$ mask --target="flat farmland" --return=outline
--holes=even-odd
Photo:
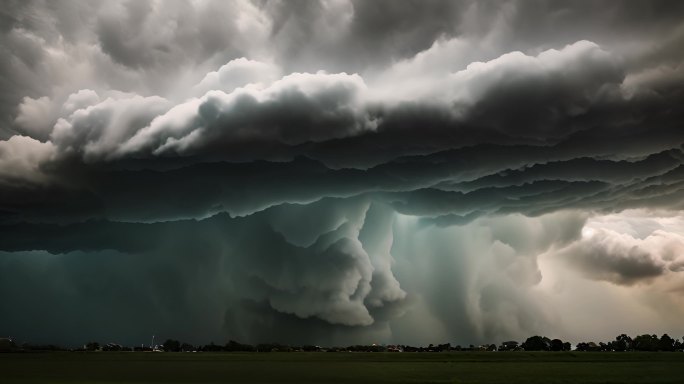
[[[305,353],[301,352],[243,353],[177,353],[105,352],[78,353],[74,352],[48,352],[44,353],[0,353],[0,383],[424,383],[684,383],[684,353],[647,353],[505,352],[407,353]]]

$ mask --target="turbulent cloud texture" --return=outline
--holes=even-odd
[[[684,7],[665,1],[566,2],[336,1],[218,1],[10,2],[0,16],[0,87],[0,298],[13,309],[0,318],[0,331],[31,340],[76,343],[99,337],[136,344],[153,332],[200,343],[227,338],[300,343],[409,342],[491,342],[543,333],[580,339],[590,318],[578,298],[589,286],[603,293],[584,298],[586,307],[635,315],[619,329],[597,327],[597,338],[650,326],[647,332],[681,332],[683,258],[684,122]],[[655,320],[643,314],[649,307],[659,315]]]

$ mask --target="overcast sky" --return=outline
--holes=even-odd
[[[684,335],[684,51],[684,2],[672,1],[169,1],[16,1],[5,2],[0,13],[0,240],[0,335],[27,341],[77,345],[91,340],[136,345],[149,342],[151,335],[197,343],[236,341],[334,345],[361,343],[464,344],[521,340],[536,333],[575,342],[611,340],[619,333]]]

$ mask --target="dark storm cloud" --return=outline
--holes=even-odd
[[[122,284],[139,293],[138,303],[157,307],[161,327],[168,329],[173,316],[206,316],[204,306],[191,303],[207,292],[222,304],[210,312],[226,311],[209,320],[214,322],[211,332],[229,332],[242,338],[265,341],[259,331],[240,329],[250,321],[249,314],[232,313],[245,305],[259,308],[264,316],[292,315],[302,319],[314,318],[325,321],[331,330],[339,326],[369,326],[375,322],[374,312],[378,312],[378,320],[383,321],[383,312],[400,303],[406,297],[389,268],[389,252],[380,245],[386,234],[375,232],[388,230],[387,210],[377,206],[370,211],[368,201],[356,200],[328,200],[303,206],[283,205],[243,218],[231,218],[226,215],[218,215],[199,222],[192,220],[147,224],[92,222],[65,225],[49,224],[23,224],[3,227],[1,238],[3,250],[17,252],[17,256],[3,256],[3,270],[21,275],[34,264],[43,265],[55,280],[65,280],[63,284],[51,288],[75,296],[90,306],[98,306],[100,301],[109,303],[115,319],[125,320],[130,316],[128,303],[117,286]],[[95,284],[84,274],[89,270],[107,281],[119,280],[109,288],[102,286],[94,291],[88,290]],[[22,293],[25,300],[45,300],[48,293],[38,288]],[[223,315],[243,325],[231,324],[224,330]],[[374,228],[364,229],[364,220],[376,222]],[[291,220],[298,217],[301,225],[292,227]],[[38,250],[50,251],[54,256],[29,251]],[[185,283],[201,276],[203,281],[195,281],[191,286]],[[124,270],[134,265],[136,270],[128,274]],[[358,240],[362,231],[365,246]],[[75,336],[75,330],[61,329]],[[142,280],[138,274],[148,275],[153,274]],[[85,327],[90,332],[98,333],[91,327]],[[68,315],[56,319],[67,321]],[[2,284],[13,285],[13,279]]]
[[[684,199],[684,109],[683,6],[662,1],[576,2],[331,1],[90,2],[84,6],[65,1],[8,3],[0,18],[0,108],[0,240],[2,272],[0,295],[11,302],[48,302],[68,309],[54,327],[67,340],[74,335],[68,324],[79,302],[102,318],[114,311],[117,325],[131,323],[130,311],[152,315],[140,328],[159,326],[170,333],[183,327],[192,339],[231,334],[253,341],[288,330],[292,340],[409,339],[414,322],[432,321],[435,329],[420,334],[428,338],[472,333],[472,341],[524,331],[554,323],[524,290],[541,282],[537,255],[562,250],[563,259],[589,278],[628,286],[681,272],[681,262],[673,255],[680,238],[629,248],[632,240],[611,235],[579,238],[589,212],[612,213],[631,208],[681,210]],[[33,283],[17,297],[10,288],[42,271],[52,275],[44,286]],[[412,304],[427,313],[399,320]],[[508,316],[517,320],[515,327],[485,319]],[[452,304],[440,299],[443,288],[457,293]],[[38,320],[19,329],[27,335],[41,328]],[[16,326],[22,315],[15,314],[0,327]],[[122,325],[115,333],[137,339]],[[460,260],[439,259],[456,253]],[[124,298],[137,291],[135,303]]]
[[[57,221],[94,218],[133,221],[151,221],[193,217],[199,218],[226,211],[234,215],[247,215],[270,206],[288,202],[308,203],[326,196],[345,197],[364,195],[390,203],[401,213],[423,216],[502,214],[516,212],[534,215],[561,209],[584,208],[610,211],[643,206],[679,207],[681,193],[682,151],[669,150],[638,160],[599,160],[585,157],[565,160],[563,152],[553,147],[527,147],[477,146],[430,155],[405,157],[366,169],[332,169],[319,162],[301,156],[287,162],[205,163],[162,170],[103,169],[93,166],[77,165],[55,170],[51,177],[57,180],[69,177],[73,184],[13,184],[3,188],[3,220]],[[557,156],[564,160],[547,161]],[[480,169],[471,167],[476,162]],[[512,167],[514,160],[520,163]]]

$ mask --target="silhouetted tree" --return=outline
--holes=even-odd
[[[109,343],[103,346],[102,347],[102,351],[120,351],[124,348],[120,345],[115,343]]]
[[[291,352],[293,348],[287,345],[283,345],[276,343],[261,343],[256,346],[256,351],[259,352]]]
[[[233,340],[229,340],[229,342],[225,345],[224,350],[228,351],[237,352],[245,352],[254,351],[254,347],[252,345],[244,344],[237,342]]]
[[[562,340],[558,339],[552,339],[550,343],[550,350],[553,351],[562,351],[563,349],[563,344]]]
[[[166,352],[179,352],[181,344],[178,340],[168,339],[163,343],[162,349]]]
[[[675,341],[675,345],[674,347],[675,351],[682,351],[683,348],[684,350],[684,344],[678,340]]]
[[[659,347],[659,338],[655,335],[651,335],[646,334],[640,335],[635,337],[633,341],[634,346],[634,350],[641,351],[657,351]]]
[[[546,351],[550,350],[551,340],[546,337],[538,336],[532,336],[527,339],[521,346],[525,351]]]
[[[578,351],[600,351],[601,347],[595,343],[593,342],[582,342],[577,344],[576,349]]]
[[[222,349],[222,347],[211,342],[210,344],[202,346],[200,349],[201,351],[206,352],[214,352],[221,351]]]
[[[659,340],[658,343],[658,350],[663,351],[674,351],[675,349],[675,340],[671,338],[668,334],[663,334]]]
[[[15,342],[10,338],[0,338],[0,352],[8,352],[13,351],[17,349]]]
[[[88,351],[95,351],[99,349],[99,347],[100,347],[98,342],[90,342],[86,344],[85,349]]]
[[[627,351],[632,350],[633,346],[633,341],[630,337],[625,334],[620,334],[622,335],[617,336],[615,341],[610,342],[611,350],[616,351]]]
[[[501,344],[498,349],[500,351],[513,351],[518,349],[520,344],[516,341],[506,341]]]

